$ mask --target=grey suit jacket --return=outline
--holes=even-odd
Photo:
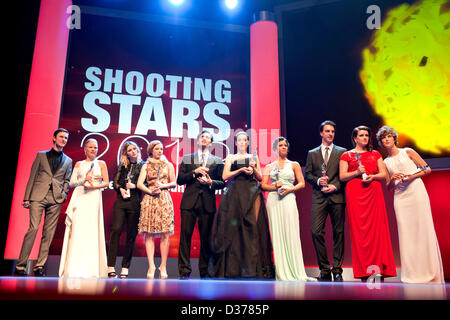
[[[328,183],[334,185],[337,189],[335,192],[328,194],[321,192],[321,186],[317,185],[317,180],[322,176],[321,167],[324,162],[320,146],[309,151],[308,153],[305,171],[305,178],[311,185],[313,187],[312,198],[312,203],[321,203],[329,197],[333,203],[345,203],[345,194],[344,190],[345,184],[339,180],[339,162],[342,155],[347,149],[334,145],[333,149],[330,155],[327,167],[327,175],[329,178]]]
[[[47,151],[42,151],[37,154],[32,166],[24,197],[24,201],[42,201],[51,187],[55,201],[58,203],[63,203],[66,199],[69,189],[69,183],[72,171],[72,159],[64,154],[60,165],[54,174],[53,174],[46,155]]]

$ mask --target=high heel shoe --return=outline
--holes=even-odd
[[[160,272],[160,279],[167,279],[168,277],[168,275],[166,269],[162,270],[161,269],[160,267],[158,268]]]
[[[156,268],[157,267],[153,265],[153,266],[149,268],[149,270],[147,274],[147,279],[154,279],[154,275]]]

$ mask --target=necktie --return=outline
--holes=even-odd
[[[326,147],[325,150],[325,156],[324,161],[326,165],[329,159],[329,154],[328,150],[329,152],[329,147]]]
[[[201,156],[201,166],[205,166],[205,154],[202,153]]]

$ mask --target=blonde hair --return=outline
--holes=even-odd
[[[88,139],[84,142],[83,147],[86,148],[86,147],[89,142],[93,142],[97,144],[98,147],[98,142],[97,140],[93,138],[90,138]]]
[[[138,164],[141,160],[141,152],[137,144],[131,141],[126,141],[128,142],[125,142],[122,148],[121,153],[120,163],[123,164],[123,165],[126,169],[130,163],[130,161],[127,155],[127,150],[130,145],[135,146],[138,152],[137,161]]]

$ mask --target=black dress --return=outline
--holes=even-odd
[[[219,278],[274,278],[274,267],[272,257],[272,249],[267,215],[260,183],[251,175],[240,173],[229,184],[227,190],[223,196],[214,220],[211,243],[214,259],[212,277]],[[249,166],[249,158],[234,161],[231,166],[232,171]],[[256,215],[255,207],[259,209]]]

